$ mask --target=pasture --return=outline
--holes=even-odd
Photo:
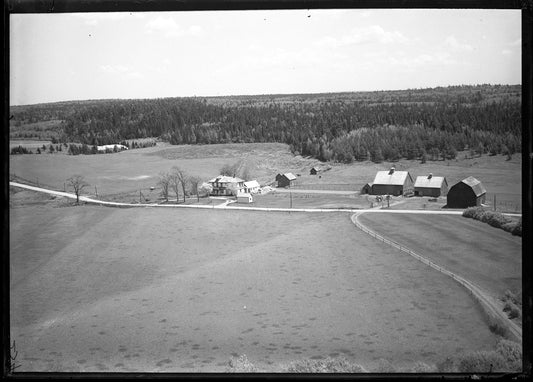
[[[444,215],[439,216],[425,215],[399,215],[365,214],[358,219],[365,225],[372,230],[410,248],[423,256],[472,282],[491,294],[494,299],[501,299],[508,289],[514,293],[522,291],[522,239],[509,233],[482,222],[460,216]]]
[[[309,175],[309,170],[314,166],[324,166],[319,160],[292,155],[286,144],[270,143],[191,145],[174,146],[159,142],[155,147],[123,151],[115,154],[74,156],[61,154],[21,155],[10,155],[10,173],[30,182],[59,190],[64,190],[66,179],[74,174],[82,174],[90,185],[85,191],[89,196],[97,194],[101,199],[128,202],[138,200],[139,191],[149,196],[151,202],[156,201],[159,189],[150,192],[150,187],[156,187],[159,173],[169,171],[174,166],[179,166],[191,175],[196,175],[206,181],[218,175],[223,164],[231,164],[241,159],[250,166],[251,173],[262,185],[272,183],[277,173],[293,172],[297,176],[294,189],[342,190],[358,192],[365,183],[372,182],[377,171],[389,169],[393,164],[398,170],[408,170],[413,177],[430,173],[446,177],[450,186],[470,175],[482,181],[487,190],[487,204],[491,207],[496,195],[497,210],[505,212],[521,212],[522,191],[521,186],[521,155],[515,154],[509,162],[501,155],[466,158],[464,153],[459,153],[457,161],[429,161],[423,164],[413,160],[402,160],[392,163],[357,162],[350,164],[329,163],[330,170],[314,175]],[[352,205],[353,200],[333,200],[336,205]],[[414,203],[413,208],[423,208],[422,204],[430,205],[425,201],[421,203]],[[318,199],[317,206],[329,204]]]
[[[435,363],[462,352],[492,349],[496,342],[479,308],[462,288],[447,277],[359,231],[351,222],[347,213],[318,214],[276,213],[249,211],[144,208],[119,209],[85,205],[75,206],[61,199],[20,191],[11,195],[10,221],[11,297],[11,338],[17,343],[19,371],[224,371],[230,357],[243,353],[263,371],[279,371],[291,360],[344,356],[370,370],[384,358],[397,366],[411,365],[418,361]],[[477,237],[479,231],[471,230],[472,237]]]

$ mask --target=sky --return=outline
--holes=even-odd
[[[10,16],[10,105],[18,105],[73,100],[121,98],[150,98],[237,95],[340,92],[409,89],[468,84],[521,84],[521,10],[471,10],[345,9],[323,10],[306,10],[106,13],[35,14],[15,14]]]

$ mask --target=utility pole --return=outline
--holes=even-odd
[[[95,194],[97,198],[98,196],[97,187],[95,184]]]
[[[496,194],[494,194],[493,203],[493,210],[496,211]]]
[[[292,192],[290,189],[290,207],[292,210]]]

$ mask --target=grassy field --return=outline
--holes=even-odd
[[[373,230],[392,239],[453,272],[473,282],[492,295],[496,299],[501,298],[507,289],[513,292],[521,292],[522,284],[522,239],[509,233],[482,222],[460,216],[400,215],[363,214],[358,220]]]
[[[372,182],[377,171],[389,169],[392,164],[399,170],[408,170],[414,177],[431,173],[437,176],[445,176],[450,186],[470,175],[482,181],[487,190],[487,204],[492,205],[496,194],[497,210],[508,212],[521,212],[521,157],[516,153],[509,162],[502,156],[486,156],[464,159],[464,153],[460,153],[456,161],[429,161],[424,164],[414,161],[403,160],[393,163],[357,162],[349,165],[335,163],[327,164],[332,168],[318,175],[309,175],[309,170],[314,166],[324,166],[318,160],[292,155],[285,144],[269,143],[197,145],[173,146],[159,142],[155,147],[125,151],[115,154],[74,156],[58,154],[24,155],[10,156],[10,173],[27,180],[59,190],[64,190],[66,179],[74,174],[82,174],[91,186],[85,190],[89,194],[95,194],[104,199],[120,200],[121,194],[125,194],[124,201],[131,201],[130,194],[137,195],[133,200],[138,200],[139,189],[145,194],[150,194],[150,187],[156,186],[159,173],[168,171],[174,166],[179,166],[192,175],[196,175],[206,181],[218,175],[221,167],[226,163],[233,163],[242,159],[250,165],[252,175],[263,184],[273,182],[277,173],[292,172],[297,175],[296,188],[350,190],[359,191],[365,183]],[[152,194],[151,201],[160,190],[156,189]],[[353,201],[334,201],[339,205]],[[319,200],[318,206],[327,203]]]
[[[11,297],[11,338],[17,342],[19,371],[224,371],[230,357],[243,353],[263,371],[278,371],[291,360],[345,356],[370,370],[385,359],[398,366],[411,365],[418,361],[433,363],[462,352],[493,348],[497,339],[490,331],[480,309],[466,292],[447,277],[371,238],[354,227],[347,214],[300,214],[213,210],[117,209],[93,206],[72,206],[71,202],[21,191],[11,195],[10,221]]]

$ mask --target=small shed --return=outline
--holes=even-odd
[[[393,166],[389,171],[378,171],[374,180],[372,187],[372,194],[377,195],[392,195],[397,196],[401,195],[412,194],[413,190],[413,180],[408,171],[396,171]]]
[[[286,173],[284,174],[279,174],[276,176],[276,180],[278,183],[278,187],[290,187],[292,183],[296,178],[295,174],[290,173]]]
[[[448,186],[446,178],[442,177],[434,176],[431,173],[426,176],[417,176],[414,186],[414,196],[427,196],[434,197],[445,196],[448,191]]]
[[[479,206],[485,202],[486,194],[486,190],[481,182],[472,176],[469,176],[451,187],[448,192],[447,197],[447,208],[464,208],[476,206]]]
[[[372,194],[372,187],[373,183],[371,181],[370,183],[366,183],[362,188],[360,192],[360,194]]]
[[[253,203],[253,196],[249,193],[239,193],[237,196],[237,203],[242,203],[246,204]]]
[[[311,175],[317,175],[320,170],[318,167],[313,167],[312,169],[311,167],[310,174]]]

